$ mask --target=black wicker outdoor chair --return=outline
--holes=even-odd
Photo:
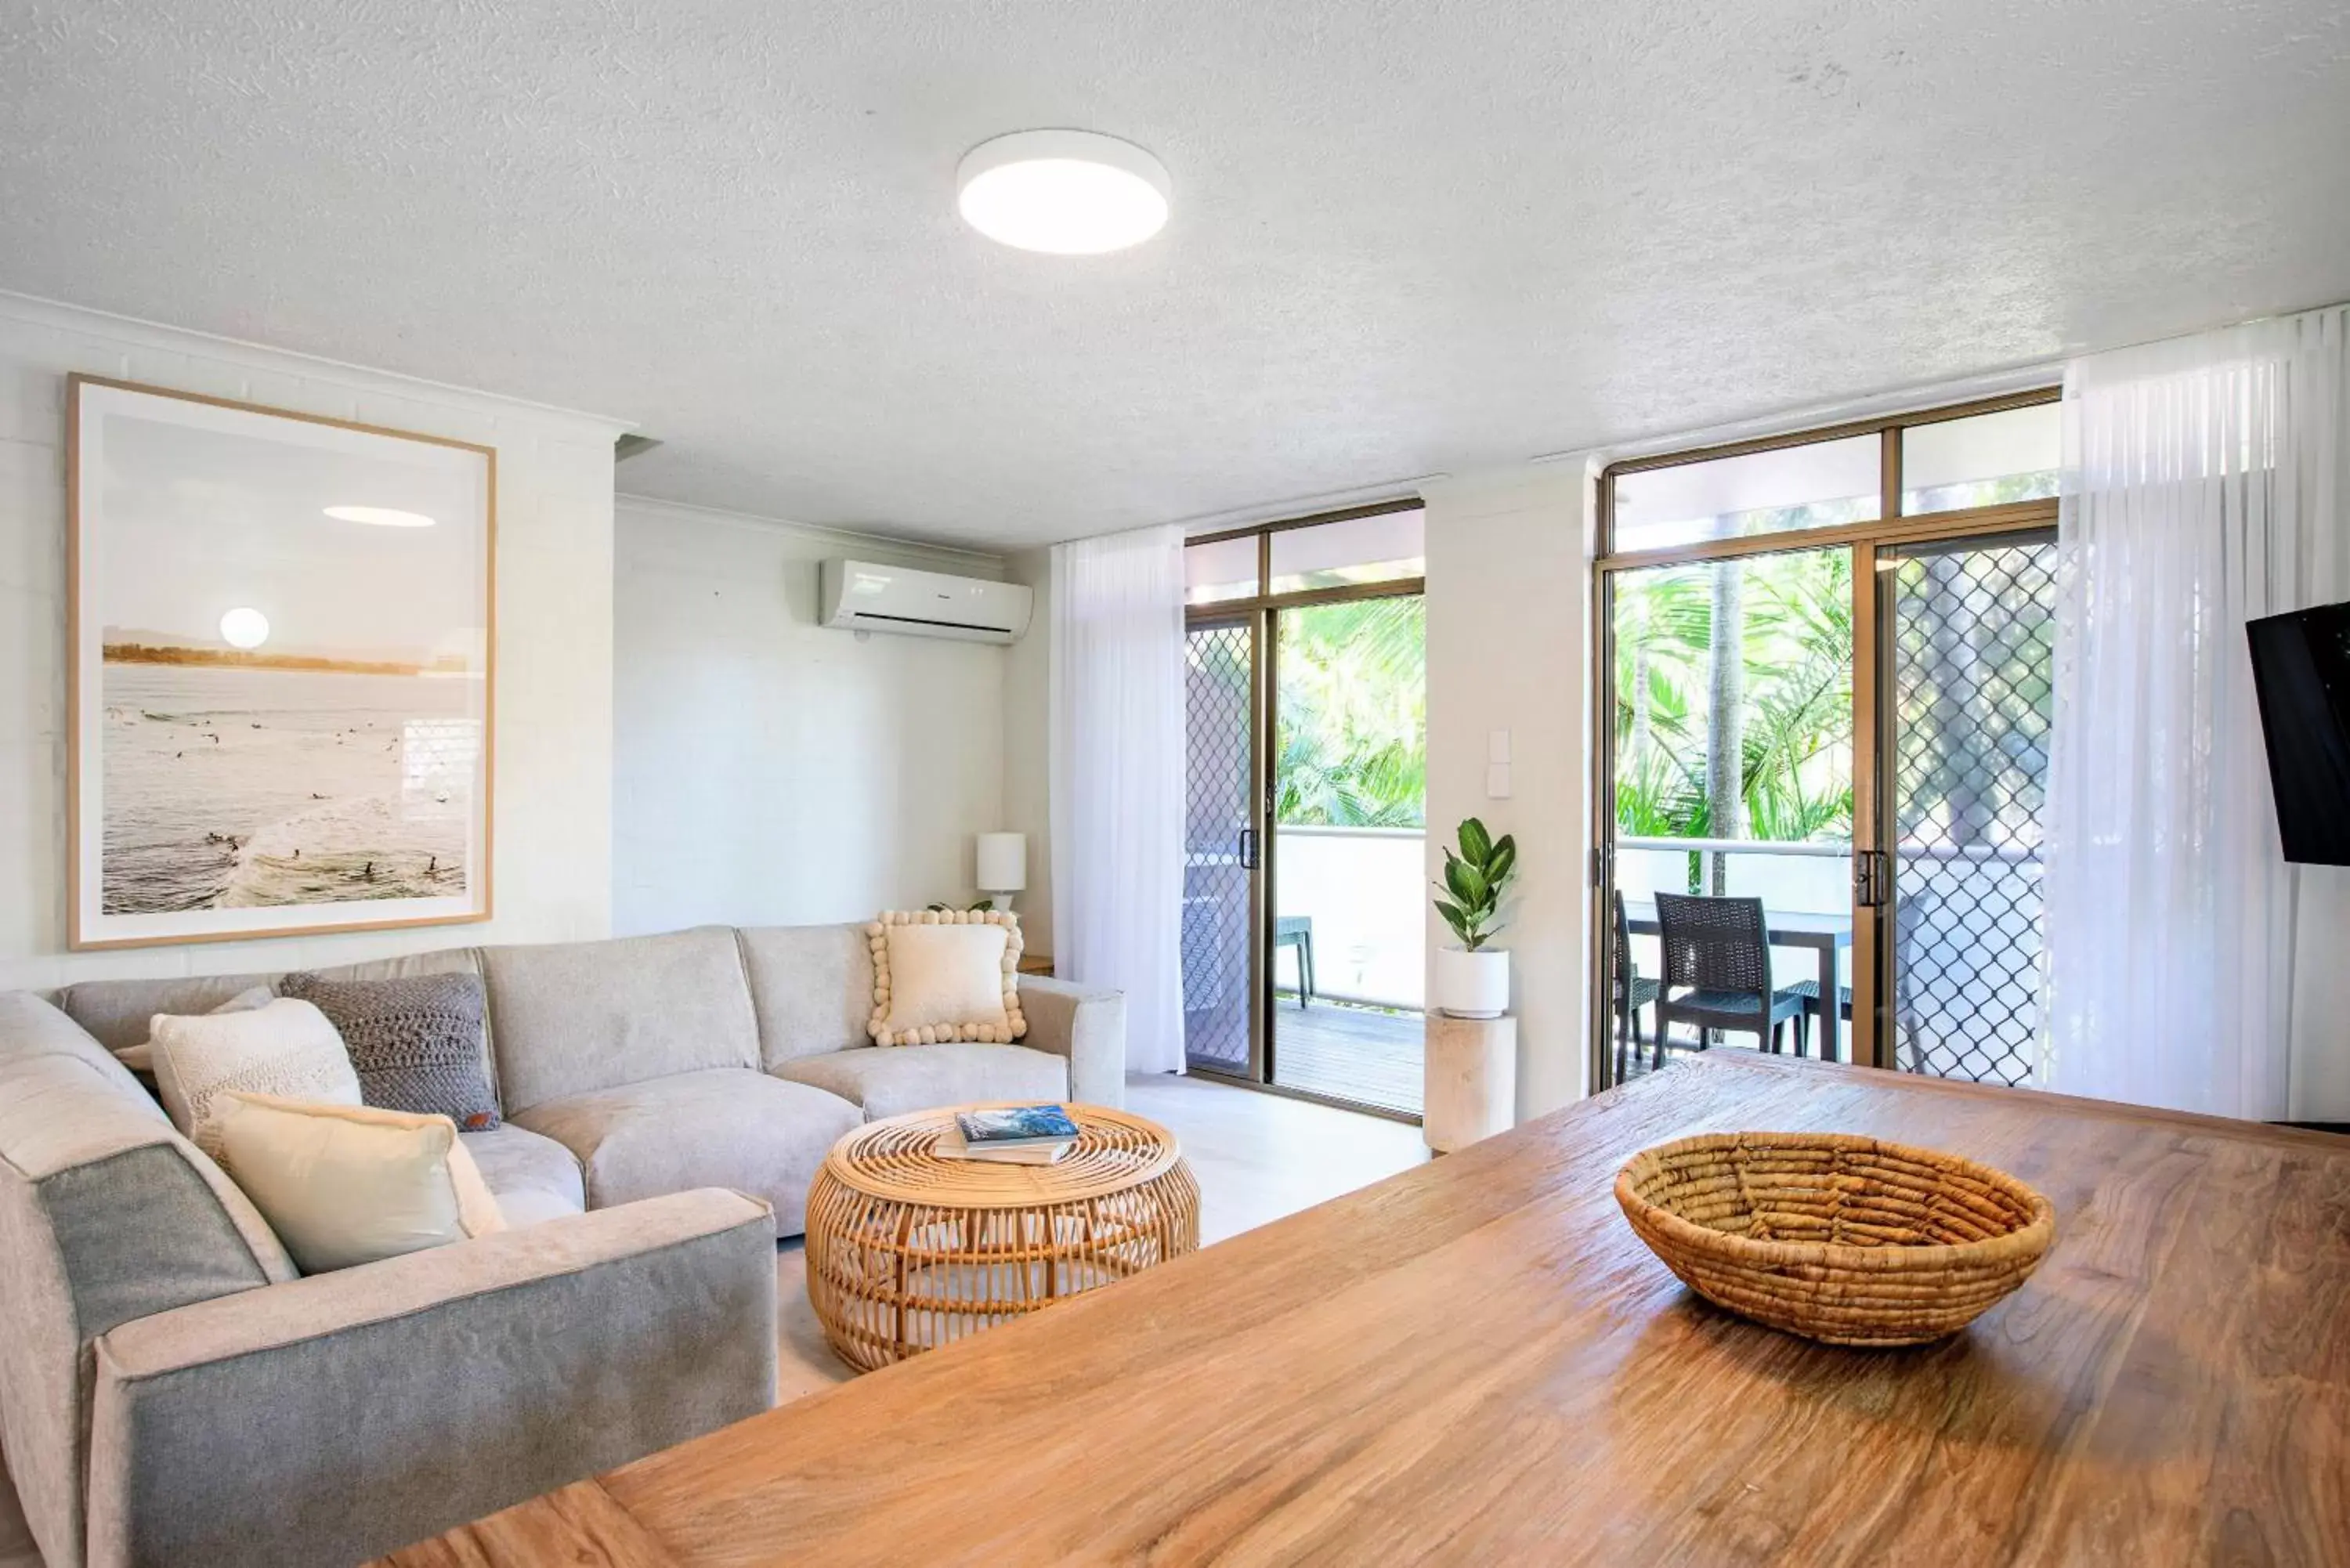
[[[1758,1049],[1781,1052],[1783,1026],[1801,1024],[1805,1003],[1798,987],[1773,988],[1763,902],[1756,898],[1694,897],[1659,893],[1655,896],[1663,954],[1662,991],[1656,1001],[1657,1037],[1655,1065],[1663,1066],[1668,1033],[1676,1021],[1695,1029],[1698,1049],[1710,1048],[1717,1033],[1738,1032],[1756,1034]]]

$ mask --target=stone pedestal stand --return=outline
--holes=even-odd
[[[1517,1048],[1517,1022],[1512,1015],[1490,1020],[1455,1018],[1432,1010],[1426,1014],[1423,1128],[1424,1142],[1433,1150],[1446,1153],[1513,1126]]]

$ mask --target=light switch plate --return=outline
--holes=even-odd
[[[1511,766],[1506,762],[1489,765],[1486,777],[1486,798],[1498,800],[1511,798]]]

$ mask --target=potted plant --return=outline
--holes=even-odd
[[[1440,947],[1436,956],[1434,1001],[1440,1011],[1455,1017],[1489,1019],[1503,1016],[1509,1002],[1509,952],[1487,945],[1500,928],[1499,909],[1503,891],[1515,872],[1516,852],[1512,836],[1494,840],[1481,821],[1472,817],[1462,822],[1458,831],[1459,849],[1446,848],[1443,879],[1433,905],[1459,940],[1458,945]]]

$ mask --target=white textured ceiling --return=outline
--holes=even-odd
[[[0,0],[0,286],[628,419],[666,441],[623,471],[630,491],[806,521],[1001,546],[1255,506],[1933,381],[2350,296],[2350,26],[2340,0],[1789,0],[1783,4],[1143,0]],[[1104,259],[1036,257],[992,246],[954,217],[951,176],[970,145],[1038,125],[1097,128],[1149,146],[1174,174],[1174,219],[1149,245]]]

